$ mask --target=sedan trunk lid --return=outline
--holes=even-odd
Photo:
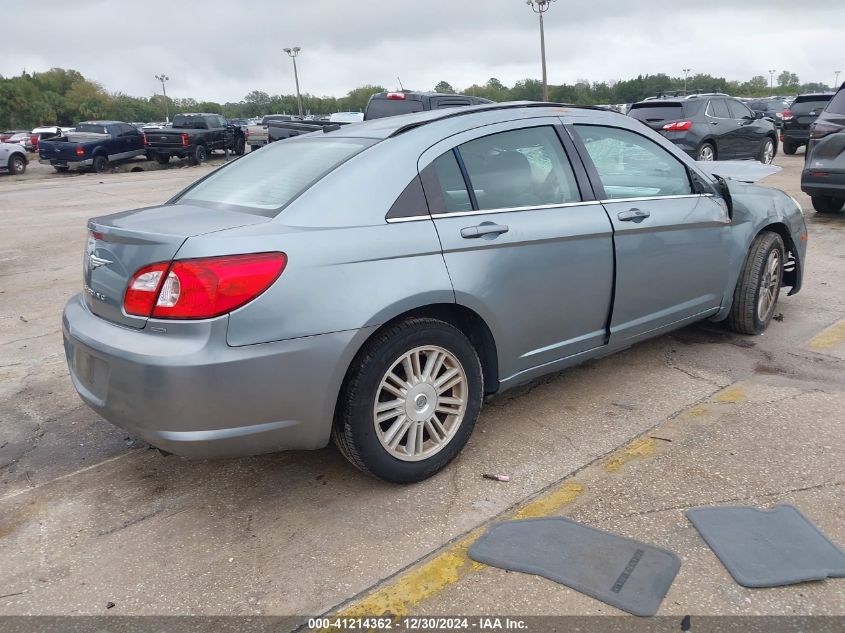
[[[123,311],[123,302],[128,283],[139,269],[154,263],[171,261],[188,238],[195,236],[238,227],[268,222],[270,218],[254,214],[216,208],[179,204],[131,211],[89,220],[88,226],[89,232],[83,264],[84,294],[85,301],[92,313],[114,323],[139,329],[145,326],[148,318],[129,315]]]

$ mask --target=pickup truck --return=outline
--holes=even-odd
[[[400,92],[385,92],[373,94],[368,102],[364,114],[364,121],[416,112],[491,103],[493,102],[484,98],[464,95],[427,92],[398,91]]]
[[[269,137],[269,124],[273,121],[280,121],[289,122],[293,120],[293,117],[289,115],[274,114],[264,116],[258,124],[248,126],[247,131],[248,140],[251,151],[254,151],[270,142],[272,142]]]
[[[147,158],[154,159],[161,164],[167,164],[172,157],[187,158],[194,164],[201,164],[214,150],[228,150],[239,156],[244,154],[246,145],[246,135],[240,127],[229,123],[225,118],[217,114],[201,113],[176,114],[171,127],[145,131]]]
[[[337,130],[342,126],[350,124],[348,121],[333,122],[328,120],[294,121],[288,121],[272,120],[268,122],[268,143],[284,140],[297,136],[321,131],[326,132]]]
[[[4,170],[13,175],[20,175],[25,172],[28,162],[24,148],[17,144],[12,144],[0,142],[0,170]]]
[[[86,121],[78,124],[73,131],[53,139],[39,141],[39,163],[51,165],[56,171],[65,172],[72,168],[89,168],[98,173],[106,171],[111,164],[145,154],[144,139],[143,134],[130,124],[116,121]]]

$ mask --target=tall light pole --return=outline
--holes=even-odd
[[[687,85],[689,73],[691,72],[691,69],[687,68],[681,69],[684,74],[684,92],[686,95],[687,89]]]
[[[169,122],[169,104],[166,93],[165,82],[169,81],[169,77],[165,73],[160,75],[155,75],[156,79],[161,82],[163,95],[164,100],[166,109],[166,122],[170,123]]]
[[[839,76],[842,71],[838,70],[833,72],[835,72],[835,79],[833,87],[834,90],[837,90],[839,85]]]
[[[294,69],[298,106],[300,118],[304,117],[302,102],[299,85],[297,67],[296,62],[296,58],[301,50],[299,46],[291,48],[283,48],[284,52],[290,56],[293,62],[293,67]]]
[[[542,68],[543,100],[549,102],[549,94],[547,77],[546,54],[545,47],[544,24],[543,19],[544,13],[548,11],[551,5],[555,0],[526,0],[526,3],[531,7],[533,11],[539,15]]]
[[[777,71],[772,69],[768,71],[770,75],[770,94],[774,94],[773,87],[773,82],[774,76]]]

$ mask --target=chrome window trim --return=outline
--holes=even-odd
[[[715,197],[711,192],[701,194],[685,194],[665,196],[653,196],[607,199],[543,205],[492,209],[486,210],[475,210],[459,212],[451,212],[386,219],[387,224],[419,221],[429,219],[442,219],[454,217],[464,217],[480,215],[562,208],[626,202],[636,202],[707,197]]]

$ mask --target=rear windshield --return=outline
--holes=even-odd
[[[845,115],[845,89],[840,89],[826,107],[826,111],[834,114]]]
[[[831,99],[831,95],[823,95],[806,98],[798,97],[790,108],[791,113],[799,115],[807,114],[816,110],[823,110]]]
[[[374,98],[370,102],[366,110],[365,119],[368,120],[423,111],[423,105],[421,101],[405,99],[400,99]]]
[[[634,104],[629,112],[629,116],[641,121],[659,121],[679,119],[683,117],[683,105],[676,103],[643,103],[639,104]]]
[[[273,143],[258,151],[252,152],[215,172],[186,191],[177,201],[184,203],[212,203],[245,207],[272,218],[282,208],[342,163],[375,143],[374,139],[340,138],[300,138]]]
[[[194,116],[176,115],[173,120],[172,128],[177,129],[208,129],[206,118],[202,116]]]
[[[86,133],[91,133],[108,134],[108,130],[105,126],[101,125],[94,124],[88,123],[80,123],[75,128],[75,132]]]

